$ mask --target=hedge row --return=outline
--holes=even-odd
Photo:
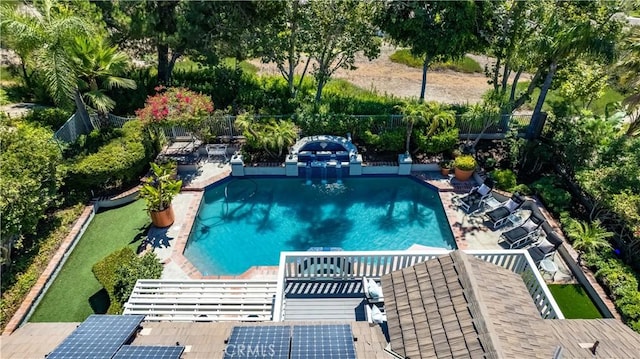
[[[101,191],[107,191],[113,188],[120,188],[125,185],[136,181],[143,172],[153,154],[153,144],[147,132],[139,121],[129,121],[122,127],[122,137],[115,138],[94,153],[78,158],[72,159],[65,182],[65,186],[69,192],[94,190]]]
[[[120,314],[123,310],[122,306],[115,296],[115,288],[117,280],[117,276],[116,272],[119,267],[131,265],[137,258],[135,253],[129,246],[110,254],[92,267],[92,271],[98,281],[108,293],[110,301],[109,309],[108,309],[107,314]]]
[[[78,217],[84,208],[83,204],[59,211],[50,216],[48,222],[54,226],[46,237],[35,246],[33,248],[33,252],[28,250],[20,256],[15,256],[17,261],[11,265],[7,271],[3,271],[2,276],[2,297],[0,300],[0,328],[4,329],[8,321],[15,313],[40,276],[63,241],[70,232],[74,222]]]
[[[585,258],[590,267],[595,270],[596,278],[608,289],[617,309],[622,316],[626,324],[640,334],[640,295],[638,279],[634,270],[619,259],[610,255],[595,254]]]
[[[110,303],[107,314],[118,314],[122,313],[124,304],[128,299],[135,284],[138,279],[159,279],[162,273],[163,267],[154,252],[147,252],[143,257],[138,257],[130,247],[126,247],[109,255],[97,263],[92,267],[92,271],[99,282],[109,294]]]

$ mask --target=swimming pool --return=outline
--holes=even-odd
[[[280,251],[306,251],[312,248],[341,248],[345,250],[405,250],[414,244],[451,249],[455,249],[455,242],[437,192],[411,178],[395,177],[373,178],[345,178],[342,184],[306,185],[304,180],[299,178],[253,178],[233,179],[207,188],[184,253],[203,275],[240,275],[252,266],[278,266]]]

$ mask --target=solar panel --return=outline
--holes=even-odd
[[[224,359],[231,358],[255,358],[288,359],[291,333],[291,326],[239,326],[234,327],[225,348],[224,355]]]
[[[52,352],[47,357],[48,359],[67,358],[91,358],[95,359],[106,358],[111,358],[118,350],[135,332],[145,316],[139,315],[91,315],[82,323]]]
[[[123,345],[113,358],[114,359],[179,359],[186,347],[180,346],[139,346]]]
[[[291,359],[339,358],[342,359],[355,359],[356,357],[352,334],[350,325],[297,325],[293,327],[293,334],[291,352]]]

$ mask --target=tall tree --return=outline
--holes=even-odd
[[[503,71],[501,95],[505,92],[510,71],[515,70],[516,74],[511,86],[511,93],[508,100],[502,99],[506,105],[506,112],[510,113],[524,104],[538,86],[541,90],[534,109],[533,119],[537,119],[540,115],[547,94],[559,69],[572,66],[577,61],[582,60],[590,62],[596,61],[603,64],[610,64],[615,57],[615,44],[619,40],[624,21],[617,15],[624,6],[622,1],[593,0],[581,2],[559,2],[550,0],[519,2],[506,1],[497,3],[487,2],[486,9],[493,9],[491,5],[499,5],[506,9],[512,9],[503,19],[509,23],[514,22],[524,24],[520,27],[512,26],[513,32],[504,27],[492,26],[490,21],[482,21],[488,26],[484,33],[490,33],[497,28],[500,35],[489,41],[489,52],[501,58],[503,69],[496,67],[491,82],[496,82],[498,77],[495,71]],[[523,92],[517,93],[517,83],[522,72],[531,70],[534,75],[529,85]],[[495,12],[485,11],[485,15],[495,16]]]
[[[178,25],[181,14],[179,6],[181,0],[146,0],[138,1],[115,0],[111,1],[95,1],[96,5],[102,10],[103,16],[111,34],[111,40],[117,44],[125,44],[142,43],[143,53],[150,45],[155,49],[158,69],[157,74],[158,82],[162,84],[169,84],[174,64],[183,55],[183,47],[178,34]]]
[[[419,100],[423,101],[425,97],[427,72],[431,64],[436,61],[443,61],[460,58],[469,51],[479,48],[481,44],[478,32],[476,4],[472,1],[430,1],[398,1],[386,2],[384,6],[377,14],[377,21],[382,29],[398,44],[410,48],[413,55],[423,59],[423,69],[421,89]]]
[[[262,14],[268,8],[279,10],[275,11],[269,22],[264,24],[259,31],[259,54],[264,63],[273,62],[287,83],[291,97],[295,97],[296,93],[294,78],[297,67],[301,60],[305,47],[309,42],[306,22],[310,19],[308,12],[308,7],[302,0],[289,0],[277,2],[258,2]],[[306,75],[310,60],[308,56],[304,68],[298,82],[298,88]]]
[[[540,116],[543,104],[559,66],[571,66],[577,59],[583,58],[610,64],[615,58],[616,42],[618,41],[622,28],[622,22],[614,16],[622,9],[618,3],[605,1],[592,1],[583,3],[554,2],[552,12],[543,26],[541,35],[538,39],[538,49],[540,57],[538,72],[542,73],[546,72],[532,117],[534,121]]]
[[[81,14],[77,14],[67,4],[53,0],[34,1],[30,6],[24,5],[13,7],[5,4],[0,9],[1,20],[0,25],[3,35],[3,41],[13,50],[17,53],[21,60],[24,78],[27,86],[32,86],[31,78],[33,73],[40,74],[49,93],[57,105],[68,105],[73,99],[77,103],[80,99],[75,96],[76,80],[70,47],[76,37],[91,37],[96,35],[96,27],[85,19]]]
[[[485,51],[497,60],[485,69],[485,73],[489,79],[489,83],[493,85],[494,97],[504,97],[509,86],[509,77],[514,73],[514,78],[508,102],[514,101],[516,87],[522,73],[530,67],[529,46],[535,34],[536,25],[527,20],[540,17],[539,13],[542,8],[532,1],[498,0],[481,3],[483,19],[480,23],[481,28],[480,35],[486,43]]]
[[[379,53],[380,40],[376,38],[376,28],[373,23],[376,3],[353,0],[310,0],[308,4],[309,8],[308,20],[304,24],[302,31],[307,31],[309,35],[307,46],[308,55],[314,60],[312,72],[317,82],[317,88],[314,103],[319,104],[324,87],[336,70],[341,68],[355,70],[355,54],[362,51],[367,58],[374,59]]]
[[[201,57],[209,64],[216,64],[223,57],[234,57],[238,62],[254,55],[254,48],[258,43],[258,38],[262,36],[257,30],[270,19],[278,14],[280,9],[277,4],[266,3],[258,9],[258,2],[248,1],[188,1],[182,3],[180,9],[181,15],[178,28],[178,35],[180,44],[189,55]]]

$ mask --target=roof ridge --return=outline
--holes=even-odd
[[[490,321],[485,320],[485,314],[489,312],[483,302],[481,292],[475,277],[472,274],[472,269],[470,261],[470,256],[460,251],[453,251],[449,254],[453,260],[454,267],[459,273],[465,275],[457,275],[463,289],[464,294],[467,299],[468,308],[471,313],[475,327],[482,344],[486,350],[486,355],[490,358],[498,358],[503,351],[498,341],[493,339],[491,333],[495,333],[495,329]]]

